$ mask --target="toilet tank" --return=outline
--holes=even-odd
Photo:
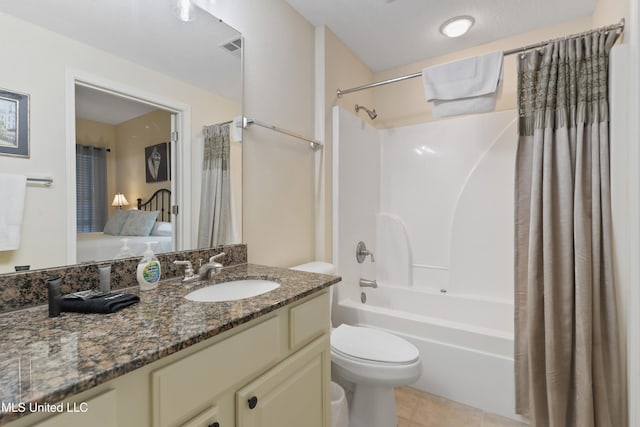
[[[313,261],[315,262],[310,262],[292,267],[289,269],[314,273],[327,274],[335,274],[336,271],[334,265],[330,263],[323,262],[317,261]]]

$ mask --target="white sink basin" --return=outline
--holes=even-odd
[[[207,286],[196,290],[186,295],[185,298],[192,301],[205,302],[215,302],[232,301],[257,296],[278,288],[280,284],[276,282],[268,280],[246,279],[248,280],[239,280],[212,285]]]

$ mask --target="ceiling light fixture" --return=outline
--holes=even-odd
[[[447,37],[453,38],[458,37],[466,33],[473,25],[475,21],[471,16],[458,16],[445,21],[440,27],[440,32]]]

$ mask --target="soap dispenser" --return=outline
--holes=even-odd
[[[115,259],[134,257],[135,255],[128,246],[128,240],[129,239],[125,238],[120,240],[123,242],[123,246],[121,247],[119,251],[114,258]]]
[[[141,291],[151,290],[156,288],[160,279],[161,273],[161,267],[159,262],[151,248],[151,245],[158,242],[146,242],[147,248],[142,259],[137,267],[137,279]]]

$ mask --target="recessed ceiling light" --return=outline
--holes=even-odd
[[[440,32],[444,35],[448,37],[453,38],[458,37],[464,34],[472,27],[474,23],[474,19],[470,16],[458,16],[445,21],[440,27]]]

